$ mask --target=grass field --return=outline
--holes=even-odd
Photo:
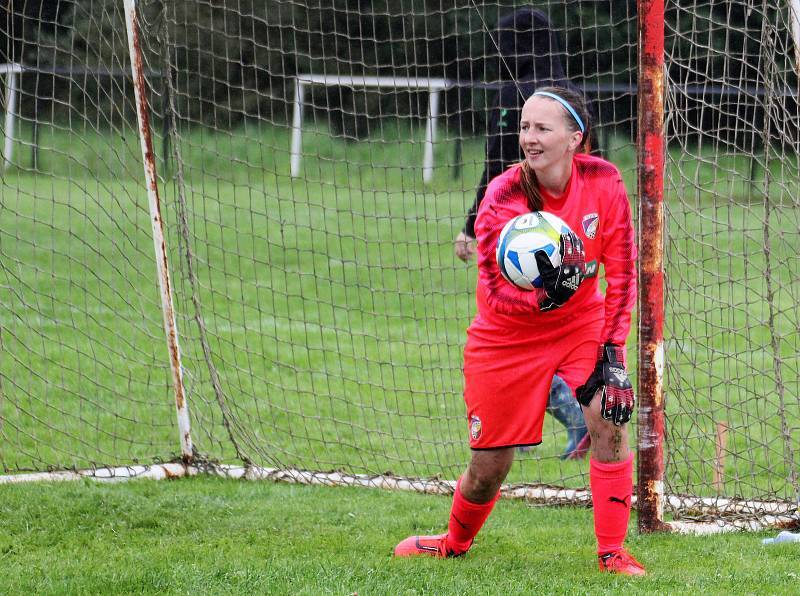
[[[452,246],[482,168],[480,141],[465,142],[462,178],[452,177],[452,138],[437,147],[435,183],[422,186],[422,132],[386,126],[372,143],[348,143],[330,138],[324,130],[305,132],[302,178],[289,179],[287,130],[262,125],[227,133],[187,130],[181,146],[185,184],[164,183],[162,199],[195,444],[200,454],[215,460],[238,461],[237,454],[261,465],[456,478],[468,457],[464,433],[461,368],[464,332],[474,311],[475,270],[454,259]],[[0,320],[2,327],[2,467],[5,472],[167,460],[178,454],[178,440],[153,262],[153,245],[135,134],[73,134],[54,128],[40,132],[40,170],[33,172],[26,161],[2,177]],[[798,285],[796,172],[776,164],[769,205],[759,196],[761,183],[745,184],[748,161],[724,155],[712,163],[676,151],[668,178],[669,241],[667,247],[668,306],[667,337],[668,480],[671,491],[713,495],[714,429],[722,421],[729,428],[722,495],[792,500],[791,464],[800,420],[798,376]],[[509,480],[586,487],[586,465],[557,459],[565,437],[548,416],[545,443],[515,467]],[[633,191],[633,148],[617,138],[611,152]],[[211,349],[206,360],[195,319],[194,291]],[[211,390],[209,360],[219,375],[221,395]],[[190,249],[197,286],[190,282],[185,256]],[[769,262],[763,250],[765,229],[771,241]],[[187,235],[180,226],[182,212],[189,226]]]
[[[72,483],[0,486],[0,593],[13,594],[362,594],[675,594],[795,594],[800,575],[800,551],[795,544],[761,546],[762,533],[699,537],[654,535],[629,537],[628,546],[648,566],[649,578],[627,579],[596,572],[590,510],[569,508],[530,508],[519,502],[501,501],[467,557],[448,560],[396,560],[389,556],[395,544],[410,533],[440,532],[449,510],[449,498],[363,489],[310,487],[197,478],[170,482],[141,481],[112,485]]]

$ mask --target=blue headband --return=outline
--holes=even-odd
[[[532,95],[545,96],[557,101],[565,108],[574,119],[578,125],[583,134],[585,131],[585,127],[582,120],[574,108],[563,98],[556,94],[544,91],[537,91]]]

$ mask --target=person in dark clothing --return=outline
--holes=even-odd
[[[500,51],[500,85],[488,124],[485,167],[477,188],[475,201],[468,212],[465,224],[457,238],[456,254],[465,262],[473,256],[475,235],[474,226],[476,214],[489,182],[510,166],[523,160],[518,138],[520,111],[525,101],[539,87],[556,86],[580,92],[576,85],[567,79],[561,62],[558,41],[547,16],[537,9],[524,8],[500,19],[498,23],[498,32],[495,38]],[[467,254],[461,251],[460,243],[471,244]],[[590,115],[594,116],[593,105],[587,103]]]
[[[489,183],[492,179],[523,159],[519,138],[519,124],[522,105],[538,88],[555,86],[580,91],[566,76],[561,62],[558,41],[547,16],[538,9],[524,8],[500,19],[495,39],[500,53],[499,71],[501,83],[488,123],[485,167],[477,189],[475,201],[467,214],[465,225],[455,239],[455,253],[464,263],[473,260],[476,249],[474,225],[479,206]],[[580,406],[564,381],[555,375],[551,388],[547,410],[567,429],[568,441],[561,459],[580,459],[588,452],[590,439]],[[594,111],[588,105],[590,114]]]

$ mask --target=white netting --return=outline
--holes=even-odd
[[[465,330],[474,312],[475,269],[456,259],[452,249],[483,171],[486,127],[503,72],[496,45],[498,20],[524,5],[517,3],[429,2],[317,3],[183,0],[139,3],[141,29],[162,203],[195,448],[206,459],[312,471],[455,478],[468,460],[461,368]],[[154,265],[121,2],[106,0],[59,2],[56,9],[11,8],[0,62],[21,64],[22,73],[4,76],[15,128],[2,181],[0,320],[2,331],[0,460],[6,472],[172,460],[180,452]],[[782,4],[696,3],[667,7],[667,308],[667,493],[793,503],[797,499],[798,323],[797,85],[789,9]],[[636,5],[630,2],[533,2],[548,18],[565,76],[587,92],[596,113],[594,148],[620,166],[635,205]],[[585,464],[558,460],[567,435],[548,415],[544,445],[521,457],[509,480],[581,489],[588,485]],[[677,517],[703,508],[683,500],[668,502]]]
[[[789,6],[783,3],[697,3],[690,10],[674,7],[667,18],[667,54],[669,78],[667,90],[668,156],[665,175],[669,230],[665,256],[669,277],[665,335],[668,339],[666,492],[707,497],[730,497],[798,503],[798,452],[800,421],[798,306],[800,270],[797,253],[800,224],[798,195],[798,102],[797,70]],[[675,500],[669,506],[680,513],[685,500]],[[744,514],[757,509],[758,505],[744,505]]]

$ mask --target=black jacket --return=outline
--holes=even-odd
[[[538,88],[549,86],[559,86],[581,91],[567,79],[561,61],[557,38],[546,15],[537,9],[524,8],[499,20],[496,39],[502,59],[499,64],[501,83],[490,116],[487,130],[486,159],[484,171],[478,186],[474,203],[468,212],[464,232],[471,237],[475,237],[474,225],[478,208],[490,181],[510,166],[523,158],[518,139],[521,110],[525,101]]]

